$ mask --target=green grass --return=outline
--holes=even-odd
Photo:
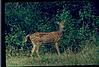
[[[37,56],[32,57],[20,55],[18,56],[10,57],[6,56],[6,65],[10,67],[11,66],[54,66],[69,65],[97,65],[97,62],[99,65],[99,59],[98,55],[99,57],[99,52],[95,52],[98,50],[99,50],[99,45],[98,47],[94,46],[91,44],[92,45],[87,45],[84,47],[83,48],[81,51],[81,52],[74,54],[74,53],[67,50],[63,53],[62,52],[60,56],[59,57],[56,53],[50,54],[52,53],[40,54],[40,57],[42,58],[38,58]]]

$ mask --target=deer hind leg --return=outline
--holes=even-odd
[[[39,52],[38,54],[39,51],[40,43],[36,43],[32,42],[33,46],[34,45],[31,52],[31,54],[32,52],[31,57],[36,50],[37,57],[38,56],[39,58]]]
[[[36,49],[36,45],[32,40],[33,47],[31,51],[31,58]]]
[[[40,44],[36,46],[36,52],[38,57],[40,58],[39,53],[38,54],[39,50]]]
[[[31,51],[31,58],[33,54],[36,49],[36,45],[34,45]]]
[[[58,43],[55,43],[56,49],[58,53],[58,55],[60,55],[59,46],[58,48]]]

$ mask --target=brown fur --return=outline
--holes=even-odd
[[[59,49],[58,46],[58,41],[59,41],[61,36],[62,36],[63,29],[64,27],[64,22],[66,21],[61,21],[59,24],[59,29],[61,30],[54,32],[38,32],[31,34],[29,34],[25,37],[30,40],[34,46],[33,46],[32,50],[32,54],[33,54],[35,50],[38,56],[40,55],[38,53],[39,47],[42,43],[53,43],[51,42],[55,43],[56,48],[59,55],[60,55]]]

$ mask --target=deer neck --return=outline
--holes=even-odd
[[[62,37],[63,32],[63,28],[59,28],[59,32],[61,35]]]

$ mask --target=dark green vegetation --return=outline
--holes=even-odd
[[[97,11],[94,6],[95,4],[89,1],[63,1],[59,2],[58,1],[54,2],[28,2],[20,3],[22,2],[10,3],[5,3],[5,37],[6,55],[6,63],[8,66],[13,65],[64,65],[87,64],[97,64],[99,63],[97,55],[99,55],[99,52],[97,52],[99,49],[99,16],[97,16]],[[29,57],[30,52],[32,47],[32,44],[28,42],[25,43],[25,39],[24,41],[26,35],[32,32],[50,32],[58,30],[58,26],[56,22],[59,21],[66,19],[65,26],[65,31],[60,41],[60,46],[61,56],[59,57],[56,53],[56,51],[53,46],[54,45],[50,46],[50,44],[47,46],[41,46],[39,54],[40,52],[41,59],[38,59],[37,56],[32,57],[34,58]]]

